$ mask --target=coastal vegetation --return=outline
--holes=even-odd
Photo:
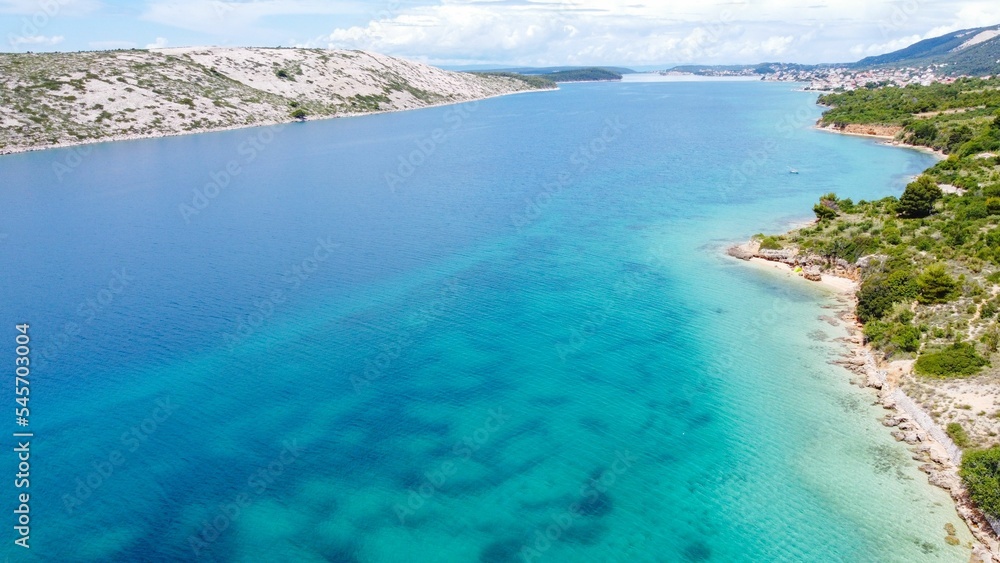
[[[959,447],[966,449],[960,474],[974,501],[982,511],[1000,516],[1000,323],[1000,79],[963,78],[947,85],[868,88],[823,96],[819,102],[829,107],[819,125],[840,128],[861,125],[898,131],[895,142],[933,148],[945,157],[907,185],[900,196],[856,203],[831,193],[821,196],[813,209],[818,221],[808,227],[769,239],[772,246],[792,249],[820,268],[859,280],[855,310],[866,342],[884,362],[912,361],[912,375],[903,374],[900,386],[923,406]]]
[[[964,454],[961,468],[959,473],[969,492],[971,498],[981,510],[995,517],[1000,517],[1000,446],[989,449],[969,451]]]
[[[511,72],[470,72],[469,74],[486,77],[491,77],[515,80],[521,81],[536,89],[544,89],[557,87],[556,83],[552,80],[544,76],[536,75],[523,74]]]
[[[986,448],[997,445],[1000,432],[1000,181],[1000,79],[961,78],[952,83],[921,86],[870,88],[822,96],[819,102],[829,107],[819,125],[840,128],[860,125],[899,132],[894,142],[932,148],[943,153],[943,159],[907,184],[899,196],[855,202],[832,193],[821,195],[813,210],[818,220],[812,225],[784,235],[766,237],[769,247],[792,252],[802,263],[858,280],[856,316],[863,325],[863,337],[883,362],[912,364],[912,374],[903,376],[899,385],[944,427],[950,427],[953,438],[960,446]]]

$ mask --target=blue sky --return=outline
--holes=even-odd
[[[0,0],[0,25],[4,52],[61,51],[206,45],[235,46],[297,46],[365,49],[439,64],[566,65],[589,64],[646,66],[670,63],[841,62],[898,49],[921,39],[954,30],[1000,23],[1000,1],[879,0],[684,0],[649,2],[641,0],[383,0],[377,1],[267,0]]]

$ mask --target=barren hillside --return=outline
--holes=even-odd
[[[168,135],[290,121],[297,115],[318,118],[417,108],[535,89],[533,85],[513,77],[476,75],[446,71],[418,63],[366,52],[304,49],[220,48],[180,48],[176,49],[70,53],[22,54],[0,54],[0,153],[102,140]]]

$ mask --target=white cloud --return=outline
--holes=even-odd
[[[412,6],[381,13],[363,25],[340,27],[308,44],[334,48],[358,48],[441,62],[462,63],[502,61],[513,64],[649,64],[672,62],[757,62],[779,58],[793,62],[844,62],[855,56],[904,47],[903,41],[925,35],[929,27],[944,24],[952,31],[955,25],[980,26],[1000,23],[1000,3],[973,1],[934,6],[927,0],[916,0],[916,10],[900,14],[900,3],[853,0],[823,1],[763,0],[716,3],[686,0],[657,3],[634,0],[504,0],[439,0],[432,5]],[[882,39],[879,45],[870,43],[873,38]]]
[[[32,36],[12,36],[8,39],[12,47],[24,46],[52,46],[64,42],[64,36],[58,36],[30,35]]]
[[[487,61],[500,57],[512,63],[527,64],[564,63],[653,63],[666,61],[691,62],[739,58],[749,60],[776,56],[788,52],[791,46],[812,32],[807,26],[793,23],[783,25],[784,35],[773,34],[773,25],[762,25],[762,21],[770,18],[765,7],[736,4],[726,8],[692,3],[682,7],[638,4],[622,0],[607,2],[588,0],[571,3],[486,3],[469,0],[408,9],[389,17],[371,21],[367,25],[336,29],[329,35],[316,40],[316,44],[336,48],[356,48],[443,60]]]
[[[253,27],[263,19],[274,16],[362,14],[370,11],[360,2],[332,2],[321,0],[243,0],[233,1],[211,0],[151,0],[146,7],[140,19],[152,22],[190,30],[212,33],[228,32]]]
[[[771,36],[761,44],[761,52],[770,55],[782,55],[786,53],[789,47],[795,40],[795,36]]]
[[[154,43],[147,44],[145,47],[147,49],[161,49],[167,47],[168,43],[168,39],[161,37],[157,37]]]

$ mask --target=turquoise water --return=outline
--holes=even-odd
[[[933,162],[928,155],[814,131],[815,97],[780,84],[740,83],[591,84],[414,112],[135,142],[8,156],[0,159],[0,190],[3,321],[13,343],[14,322],[30,322],[35,362],[32,385],[32,549],[4,548],[16,560],[141,561],[966,561],[969,550],[944,544],[944,523],[960,524],[946,494],[927,485],[907,451],[887,436],[870,393],[850,386],[847,372],[831,365],[846,329],[824,322],[837,302],[818,288],[747,268],[719,255],[721,246],[805,218],[817,196],[832,191],[858,200],[899,193],[908,178]],[[13,366],[14,344],[0,348],[0,360]]]

